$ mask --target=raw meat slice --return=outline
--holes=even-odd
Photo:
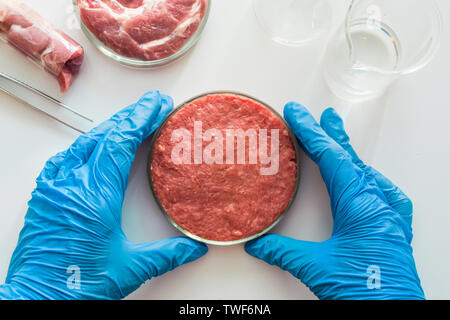
[[[197,30],[206,12],[207,0],[77,0],[81,18],[85,26],[102,42],[108,47],[120,55],[146,61],[158,60],[171,56],[182,48],[186,41],[192,37]]]
[[[34,60],[41,64],[46,70],[57,78],[62,92],[66,92],[70,87],[82,64],[84,55],[84,50],[79,44],[44,20],[40,15],[19,1],[13,0],[0,0],[0,34],[4,34],[7,41],[12,45]]]
[[[197,99],[184,106],[171,116],[162,129],[156,139],[151,160],[151,178],[154,191],[162,207],[178,226],[203,239],[223,242],[243,239],[258,234],[272,225],[286,210],[295,194],[297,178],[297,156],[293,141],[285,124],[274,114],[264,106],[250,98],[229,94],[211,94]],[[244,147],[239,148],[236,142],[218,144],[223,146],[230,145],[233,152],[232,161],[228,162],[228,147],[220,153],[221,147],[209,153],[217,157],[215,163],[209,160],[206,152],[213,141],[216,146],[218,141],[207,137],[207,131],[214,130],[221,132],[224,138],[230,129],[241,130],[245,132],[267,130],[266,148],[263,148],[260,139],[257,147],[262,154],[272,154],[272,140],[278,138],[278,169],[268,174],[262,174],[262,169],[270,166],[261,160],[263,156],[258,152],[258,161],[250,161],[251,142],[249,137]],[[176,159],[181,141],[180,130],[186,130],[191,134],[181,143],[190,142],[190,147],[184,144],[184,150],[188,155],[182,163]],[[204,151],[202,161],[195,161],[195,148],[201,146]],[[194,122],[202,122],[203,139],[196,140],[195,135],[200,131]],[[244,150],[245,161],[239,162],[239,150]],[[221,134],[215,133],[215,139]],[[272,130],[279,132],[276,136]]]

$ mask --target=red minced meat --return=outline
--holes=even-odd
[[[297,172],[296,150],[288,130],[284,123],[268,109],[259,103],[249,98],[232,94],[211,94],[197,99],[187,104],[180,109],[167,121],[156,140],[151,161],[151,177],[155,193],[161,205],[174,222],[187,231],[201,238],[216,241],[230,241],[244,239],[263,231],[272,225],[287,209],[296,190]],[[172,157],[173,148],[180,142],[171,138],[175,130],[186,128],[192,135],[192,147],[194,144],[194,121],[202,121],[203,133],[209,129],[219,129],[225,138],[227,128],[240,128],[244,131],[253,130],[268,129],[268,153],[271,148],[271,129],[279,129],[279,171],[273,175],[261,175],[261,168],[268,167],[259,162],[250,165],[249,156],[249,143],[246,141],[246,164],[226,164],[226,150],[223,154],[224,158],[223,164],[195,164],[193,151],[191,157],[191,164],[175,164]],[[203,140],[203,150],[212,142]],[[237,156],[237,142],[233,153]]]

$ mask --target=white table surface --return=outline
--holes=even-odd
[[[205,91],[226,89],[245,92],[269,103],[281,112],[286,101],[296,100],[309,107],[317,118],[328,105],[344,109],[348,104],[335,98],[328,90],[322,78],[321,63],[326,44],[326,37],[308,47],[298,48],[284,47],[274,43],[261,31],[254,15],[250,0],[214,0],[209,22],[198,45],[183,58],[167,66],[152,70],[137,70],[124,67],[105,57],[93,47],[76,26],[70,0],[26,0],[28,4],[83,45],[86,51],[86,58],[81,73],[69,92],[63,98],[58,92],[56,81],[20,55],[12,55],[11,49],[0,43],[0,70],[7,72],[63,100],[69,105],[99,120],[105,119],[126,105],[135,101],[147,90],[158,89],[172,96],[177,103]],[[450,89],[449,85],[450,63],[450,1],[439,0],[445,24],[444,42],[435,59],[424,70],[396,81],[384,98],[353,106],[346,123],[356,149],[362,157],[396,182],[414,200],[415,210],[413,247],[419,274],[428,299],[450,298],[450,279],[447,275],[450,264],[450,210],[449,206],[450,158]],[[49,157],[66,148],[76,139],[78,134],[0,92],[0,283],[5,279],[11,255],[15,247],[36,177]],[[248,256],[240,245],[232,247],[210,247],[209,253],[201,259],[147,283],[129,297],[137,299],[315,299],[314,295],[291,275]],[[292,210],[276,228],[275,232],[301,239],[317,241],[324,240],[330,236],[332,224],[328,195],[316,166],[303,155],[301,188]],[[129,238],[136,241],[150,241],[178,235],[159,211],[150,193],[145,169],[148,143],[144,143],[133,166],[123,209],[123,227]],[[342,21],[348,0],[335,1],[334,26]]]

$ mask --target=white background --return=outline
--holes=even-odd
[[[328,105],[343,109],[348,105],[332,96],[322,79],[321,62],[326,45],[326,37],[306,48],[288,48],[274,43],[261,31],[254,15],[250,0],[214,0],[209,22],[197,46],[185,57],[167,66],[152,70],[137,70],[124,67],[105,57],[92,46],[79,29],[73,28],[74,23],[70,0],[27,0],[28,4],[83,45],[86,51],[86,59],[78,78],[64,98],[59,94],[56,81],[10,48],[0,43],[0,69],[63,100],[69,105],[99,120],[104,120],[123,107],[135,101],[149,89],[158,89],[172,96],[176,104],[205,91],[226,89],[241,91],[259,98],[281,111],[287,101],[296,100],[309,107],[317,118]],[[450,41],[450,1],[440,0],[445,25],[444,42],[436,57],[427,68],[394,83],[385,97],[353,107],[347,119],[346,125],[356,149],[363,158],[397,183],[414,200],[415,210],[413,247],[419,274],[428,299],[450,298],[450,211],[449,207],[450,157]],[[0,283],[6,278],[9,261],[16,244],[36,178],[48,158],[69,146],[78,134],[0,92]],[[242,299],[315,299],[314,295],[291,275],[248,256],[241,247],[212,247],[204,258],[149,282],[130,297],[137,299]],[[300,239],[319,241],[329,238],[332,227],[328,196],[316,166],[303,155],[301,187],[293,208],[274,231]],[[145,169],[148,142],[139,151],[132,170],[123,211],[123,226],[129,238],[136,241],[150,241],[178,235],[158,210],[150,192]],[[347,0],[335,1],[334,26],[343,21]]]

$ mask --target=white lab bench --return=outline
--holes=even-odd
[[[86,52],[85,62],[78,78],[64,98],[59,94],[57,82],[19,54],[5,61],[4,57],[13,50],[0,43],[0,69],[63,100],[68,105],[99,120],[105,119],[123,107],[134,102],[146,91],[156,88],[172,96],[177,104],[202,92],[225,89],[240,91],[254,96],[270,104],[280,112],[287,101],[296,100],[309,107],[317,118],[326,107],[347,108],[349,104],[333,97],[322,79],[321,62],[327,42],[326,37],[310,46],[301,48],[284,47],[273,42],[262,32],[254,15],[251,0],[214,0],[209,21],[199,43],[183,58],[169,65],[155,69],[138,70],[124,67],[102,55],[75,26],[71,0],[26,0],[28,4],[83,45]],[[435,59],[425,69],[397,81],[383,98],[352,106],[346,122],[347,129],[360,156],[396,182],[413,199],[415,206],[413,247],[418,270],[427,298],[450,299],[450,279],[447,275],[450,264],[450,207],[449,202],[450,164],[450,1],[439,0],[444,20],[443,44]],[[78,134],[1,92],[0,94],[0,261],[0,283],[6,278],[10,257],[16,245],[35,180],[47,159],[70,145]],[[315,299],[313,294],[304,285],[287,273],[251,257],[239,245],[232,247],[210,247],[209,253],[199,260],[152,280],[129,297],[137,299]],[[327,239],[331,235],[332,223],[327,192],[316,166],[303,154],[302,163],[302,180],[298,196],[292,209],[273,231],[300,239],[318,241]],[[146,158],[149,146],[147,141],[139,151],[132,169],[123,210],[123,226],[128,238],[137,241],[151,241],[179,235],[161,214],[151,194],[146,173]],[[348,0],[335,1],[334,26],[343,20]]]

